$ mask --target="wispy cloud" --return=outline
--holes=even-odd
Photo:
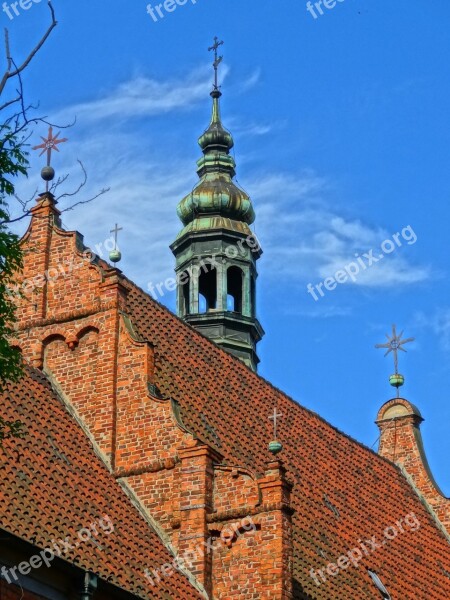
[[[204,101],[211,89],[211,70],[209,66],[203,66],[193,70],[183,78],[175,78],[163,80],[159,80],[140,75],[122,83],[113,89],[102,93],[100,97],[64,109],[54,116],[55,121],[60,122],[72,119],[75,115],[81,123],[114,119],[123,122],[127,120],[166,114],[176,111],[185,111]],[[260,71],[256,71],[240,82],[236,92],[241,93],[255,86],[259,79]],[[224,82],[231,69],[224,63],[220,75],[220,83]]]
[[[75,198],[62,200],[59,207],[62,211],[72,203],[92,197],[103,187],[109,187],[110,191],[93,202],[61,214],[65,229],[80,231],[84,235],[85,244],[93,248],[110,236],[110,231],[116,222],[123,228],[119,238],[119,245],[124,258],[119,267],[144,288],[149,280],[157,283],[173,275],[173,258],[168,246],[174,239],[180,227],[176,212],[177,202],[189,191],[195,178],[194,162],[189,160],[163,161],[159,146],[155,148],[147,147],[143,153],[139,145],[140,141],[126,133],[102,131],[96,128],[85,132],[65,148],[58,158],[58,173],[70,173],[73,180],[64,185],[64,189],[75,189],[79,180],[76,158],[81,155],[89,177],[87,184]],[[40,165],[34,157],[31,178],[20,184],[17,191],[21,197],[28,197],[33,189],[37,188],[42,192],[43,186],[38,174]],[[17,232],[22,233],[27,224],[24,220],[17,227]],[[108,259],[107,252],[102,257]]]
[[[262,69],[258,68],[245,79],[240,85],[240,90],[241,92],[245,92],[251,89],[256,85],[259,83],[261,76],[261,70]]]
[[[128,119],[165,114],[175,111],[187,110],[206,98],[211,88],[211,72],[204,67],[193,70],[183,78],[159,80],[143,76],[137,76],[119,85],[112,90],[105,92],[98,98],[66,108],[54,118],[61,120],[75,115],[80,122],[105,120],[114,118],[122,122]],[[222,70],[222,79],[226,78],[229,70],[226,64]]]
[[[319,318],[321,319],[350,316],[353,312],[351,306],[335,306],[324,304],[315,306],[311,309],[305,309],[301,307],[288,307],[282,313],[288,316],[312,318],[312,319]]]
[[[291,282],[301,284],[323,280],[343,268],[361,254],[373,249],[375,256],[380,255],[380,245],[398,231],[388,231],[381,227],[366,223],[361,219],[341,215],[329,205],[326,198],[331,188],[329,182],[310,171],[305,171],[296,176],[291,174],[266,175],[247,187],[254,193],[254,197],[263,201],[257,208],[258,219],[257,231],[270,258],[264,269],[270,276],[288,278]],[[407,255],[408,244],[404,240],[402,246],[392,254],[387,254],[369,269],[360,272],[355,282],[348,282],[356,286],[374,288],[385,288],[424,281],[431,276],[430,266],[414,264]],[[403,222],[400,229],[409,225]]]
[[[417,312],[415,315],[415,326],[422,328],[431,329],[435,335],[439,338],[441,348],[446,352],[450,352],[450,308],[446,307],[437,309],[433,314],[427,314],[423,312]]]
[[[261,123],[254,122],[244,123],[240,120],[234,119],[227,119],[226,125],[228,129],[232,132],[235,137],[242,136],[261,136],[266,135],[270,133],[278,127],[277,124]]]

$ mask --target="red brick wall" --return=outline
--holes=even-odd
[[[255,507],[261,502],[259,486],[256,481],[248,471],[231,467],[216,467],[215,471],[214,486],[214,511],[221,512],[231,510],[237,507]]]
[[[116,468],[124,470],[137,469],[151,465],[155,461],[176,460],[176,449],[182,442],[184,433],[176,424],[170,400],[161,400],[151,396],[147,385],[152,377],[154,356],[152,348],[147,343],[134,339],[127,327],[127,322],[121,318],[118,345],[116,382],[117,396]]]
[[[222,472],[215,490],[222,489],[224,493],[220,498],[215,493],[215,506],[222,505],[226,510],[221,513],[214,512],[210,517],[209,529],[215,539],[212,565],[213,575],[213,597],[226,599],[231,598],[250,600],[257,598],[263,600],[287,600],[292,598],[292,526],[290,504],[290,485],[286,482],[284,468],[277,460],[268,465],[265,478],[256,482],[257,493],[251,486],[244,484],[242,491],[235,485],[237,497],[243,500],[242,492],[247,492],[248,504],[224,503],[231,498],[223,485],[224,479]],[[237,480],[235,469],[230,474]]]
[[[113,333],[117,319],[116,311],[109,311],[67,322],[47,321],[42,325],[20,333],[20,343],[26,357],[33,359],[36,367],[38,362],[58,385],[64,394],[70,401],[87,426],[95,437],[98,444],[107,457],[111,460],[113,449],[115,385],[115,345]]]
[[[180,474],[181,465],[177,464],[174,468],[165,468],[157,472],[128,477],[127,481],[146,508],[152,516],[170,537],[175,547],[178,547],[180,510],[180,494],[179,492],[181,483]]]

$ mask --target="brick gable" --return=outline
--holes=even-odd
[[[395,398],[386,403],[379,411],[377,422],[381,432],[379,454],[404,468],[415,486],[435,512],[440,521],[450,535],[450,499],[445,497],[435,480],[428,463],[425,453],[420,428],[423,418],[416,407],[403,398]]]

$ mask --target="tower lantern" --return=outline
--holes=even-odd
[[[192,191],[178,204],[177,213],[184,226],[171,247],[176,260],[177,286],[177,310],[180,317],[223,348],[239,358],[255,371],[259,361],[255,346],[265,333],[256,317],[256,283],[257,275],[256,262],[263,252],[250,226],[256,218],[250,198],[235,182],[235,161],[229,153],[234,144],[232,136],[222,125],[220,111],[220,99],[222,95],[218,82],[218,68],[223,58],[218,56],[218,48],[224,43],[215,38],[215,43],[209,50],[214,52],[214,84],[211,92],[212,102],[212,116],[209,126],[199,139],[199,145],[204,155],[197,161],[199,181]]]

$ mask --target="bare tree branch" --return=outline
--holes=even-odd
[[[103,188],[95,195],[86,200],[81,201],[77,202],[74,204],[61,211],[61,213],[64,213],[75,209],[76,207],[92,202],[101,196],[109,192],[111,188],[107,187],[109,188]]]
[[[70,176],[70,174],[66,174],[63,176],[58,176],[58,179],[51,186],[49,191],[54,194],[55,192],[58,188],[60,186],[68,180]]]
[[[66,192],[57,197],[58,201],[63,198],[76,196],[86,186],[88,179],[87,172],[81,160],[77,159],[83,174],[83,180],[75,190],[71,192]],[[62,212],[66,212],[73,209],[77,206],[91,202],[106,193],[110,191],[110,188],[104,188],[94,196],[86,200],[80,201],[61,211]],[[69,175],[66,175],[58,180],[52,187],[51,191],[55,191],[60,185],[68,179]]]
[[[0,221],[0,226],[7,224],[15,223],[27,217],[31,214],[28,207],[36,197],[38,189],[35,193],[29,200],[24,200],[15,194],[16,199],[22,207],[23,213],[19,216],[2,221]],[[83,174],[83,179],[76,189],[70,192],[65,192],[56,197],[57,202],[63,198],[73,197],[79,194],[82,189],[86,186],[88,179],[87,172],[81,160],[77,159]],[[67,212],[72,210],[76,207],[93,201],[110,191],[110,188],[102,188],[97,194],[85,200],[81,200],[72,205],[61,210],[61,213]],[[70,175],[66,173],[66,175],[58,177],[57,181],[53,183],[49,190],[52,194],[64,183],[69,179]]]
[[[18,222],[27,217],[31,214],[29,210],[23,214],[19,216],[14,218],[1,221],[0,222],[0,226],[13,224],[14,223]]]
[[[78,164],[79,164],[83,174],[83,181],[79,185],[77,189],[73,192],[67,192],[57,197],[58,202],[62,197],[68,197],[75,196],[87,183],[88,178],[86,170],[81,160],[77,159]],[[61,177],[51,186],[50,190],[53,194],[57,189],[57,188],[69,178],[69,174],[67,174],[63,177]]]
[[[13,195],[22,207],[24,213],[29,213],[28,205],[29,205],[35,200],[39,190],[36,188],[34,192],[29,199],[29,200],[24,201],[16,194]]]
[[[48,0],[48,5],[50,10],[52,22],[46,32],[38,43],[29,54],[21,65],[11,70],[13,63],[10,50],[9,33],[8,29],[5,28],[5,47],[7,64],[7,68],[0,82],[0,96],[1,96],[8,81],[8,80],[17,76],[23,71],[24,71],[45,43],[53,30],[57,25],[54,9],[51,0]]]
[[[12,100],[6,102],[2,105],[0,105],[0,111],[2,111],[12,105],[18,102],[20,102],[21,99],[20,96]]]

